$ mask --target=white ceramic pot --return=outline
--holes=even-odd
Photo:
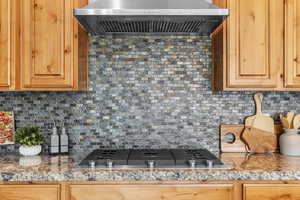
[[[28,146],[22,145],[21,147],[20,145],[19,151],[21,155],[26,156],[34,156],[39,154],[40,152],[41,154],[41,149],[42,149],[41,145],[32,146]]]
[[[297,129],[285,129],[285,133],[280,136],[280,142],[279,140],[280,146],[280,150],[281,154],[288,156],[300,156],[300,137],[299,130]]]

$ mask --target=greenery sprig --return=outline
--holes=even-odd
[[[15,141],[20,144],[22,145],[29,146],[41,145],[42,144],[45,142],[45,136],[40,130],[38,127],[28,126],[25,127],[17,129],[16,133],[15,134]]]

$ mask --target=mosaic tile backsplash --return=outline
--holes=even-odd
[[[47,134],[51,133],[54,120],[58,126],[66,125],[70,140],[70,150],[74,152],[85,151],[91,151],[96,148],[206,148],[212,151],[219,151],[219,125],[226,123],[242,123],[244,118],[254,113],[253,92],[215,92],[211,90],[211,41],[209,37],[200,37],[196,35],[182,36],[137,35],[124,36],[90,37],[89,67],[89,92],[0,92],[0,111],[7,111],[14,110],[17,128],[27,125],[37,125]],[[264,92],[263,111],[271,115],[277,112],[293,111],[300,112],[300,92]],[[0,151],[17,151],[17,146],[10,146],[0,147]],[[44,147],[44,151],[48,150],[47,142]]]

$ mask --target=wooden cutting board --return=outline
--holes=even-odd
[[[247,149],[249,152],[256,153],[260,153],[275,152],[277,148],[278,144],[277,136],[275,133],[274,122],[273,118],[263,114],[262,111],[261,104],[262,106],[263,95],[262,93],[258,93],[254,95],[254,96],[256,107],[256,114],[253,116],[246,118],[245,123],[245,128],[242,134],[242,140],[246,143]]]
[[[241,135],[243,131],[245,126],[242,124],[237,124],[233,125],[229,124],[225,124],[220,126],[220,142],[221,152],[247,152],[246,149],[245,143],[241,140]],[[234,138],[233,139],[233,140],[230,139]]]
[[[278,146],[278,142],[276,134],[261,130],[254,127],[245,127],[245,128],[242,134],[242,138],[245,143],[246,143],[247,149],[249,152],[254,153],[265,153],[276,152]]]
[[[299,129],[300,127],[300,114],[299,114],[295,116],[294,119],[293,123],[294,129]]]
[[[224,124],[220,126],[220,144],[221,152],[233,153],[236,152],[247,152],[245,144],[242,140],[241,138],[241,134],[243,133],[245,126],[242,124]],[[284,132],[283,128],[281,124],[275,124],[275,133],[277,137],[277,141],[279,140],[279,136]],[[233,134],[235,138],[234,142],[230,143],[227,142],[226,135],[229,134]],[[279,150],[279,146],[277,142],[277,148],[276,146],[277,151]]]
[[[245,126],[248,127],[253,127],[260,130],[268,132],[273,133],[275,132],[274,127],[274,120],[270,117],[262,113],[262,105],[263,95],[262,93],[258,93],[254,95],[254,98],[256,106],[256,114],[252,116],[246,118],[245,122]]]

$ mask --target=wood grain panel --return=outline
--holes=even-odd
[[[52,76],[58,75],[62,76],[64,73],[63,68],[64,65],[63,60],[64,38],[64,6],[63,1],[54,1],[36,0],[31,2],[35,5],[33,5],[32,23],[33,33],[33,50],[34,58],[33,62],[34,70],[34,75],[37,76],[47,75]]]
[[[226,78],[227,58],[227,25],[226,21],[221,25],[211,34],[212,42],[212,60],[213,68],[212,85],[212,89],[217,91],[224,90],[226,87]],[[214,4],[221,8],[227,8],[227,0],[213,0],[213,4]]]
[[[285,56],[285,87],[290,88],[300,88],[300,2],[296,0],[287,0],[286,3],[286,26],[285,49],[286,53]]]
[[[126,200],[200,200],[204,199],[215,200],[231,200],[233,195],[232,192],[233,186],[228,184],[229,185],[206,185],[201,185],[71,185],[70,188],[71,200],[121,200],[119,199]]]
[[[228,21],[228,58],[227,81],[228,87],[238,88],[242,87],[249,88],[277,88],[280,77],[280,69],[282,65],[283,48],[279,48],[283,46],[283,14],[284,8],[283,0],[274,1],[270,0],[254,0],[250,1],[244,0],[228,0],[228,8],[232,11]],[[272,22],[276,19],[276,24]]]
[[[224,56],[224,31],[223,27],[219,27],[212,35],[212,52],[213,50],[212,57],[213,70],[212,77],[212,88],[219,91],[224,89],[224,75],[225,69],[224,71],[225,66],[224,63],[224,59],[226,59],[226,56]]]
[[[249,184],[245,184],[247,185],[244,185],[244,200],[300,200],[300,185],[294,184],[287,184],[289,185],[281,184],[265,184],[267,185],[261,184],[253,185]]]
[[[15,88],[15,84],[14,77],[15,79],[16,59],[16,54],[17,42],[16,37],[17,33],[16,20],[16,4],[15,0],[1,0],[0,3],[0,90],[11,90]]]
[[[59,185],[0,185],[0,199],[3,200],[60,200],[60,194]]]
[[[238,20],[239,28],[238,26],[239,38],[239,46],[240,58],[238,59],[239,63],[239,76],[267,76],[270,74],[269,61],[269,35],[268,36],[269,30],[270,17],[269,13],[270,1],[258,0],[253,0],[251,1],[239,1],[238,4],[239,15]]]
[[[79,23],[76,18],[73,17],[74,35],[73,40],[74,38],[74,43],[73,47],[74,51],[73,57],[75,58],[73,60],[74,64],[72,65],[76,66],[74,69],[74,74],[78,75],[74,77],[75,86],[74,87],[79,90],[83,90],[81,91],[87,90],[88,86],[88,34],[82,27]],[[88,4],[88,0],[75,0],[74,7],[75,8],[81,8],[87,5]]]
[[[73,24],[73,18],[72,14],[73,2],[72,0],[63,1],[59,0],[46,1],[42,0],[23,0],[21,3],[21,22],[22,50],[21,54],[22,66],[22,85],[23,89],[41,89],[53,88],[57,90],[61,88],[73,88],[73,68],[74,68],[72,60]]]

